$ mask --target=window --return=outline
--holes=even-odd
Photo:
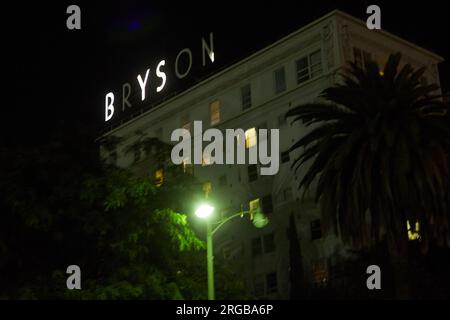
[[[109,155],[109,162],[113,164],[115,164],[117,162],[118,156],[117,151],[112,151]]]
[[[202,163],[202,167],[205,166],[211,165],[211,157],[209,155],[205,155],[203,152]]]
[[[275,89],[275,94],[281,93],[282,92],[286,90],[286,86],[285,71],[284,67],[282,67],[274,71]]]
[[[282,152],[281,155],[281,159],[282,163],[285,163],[290,161],[290,156],[289,151],[284,151],[286,152]]]
[[[141,159],[141,149],[140,147],[136,147],[133,149],[134,155],[134,161],[137,162]]]
[[[265,280],[263,275],[256,275],[254,279],[254,294],[256,297],[260,297],[264,296],[265,290]]]
[[[159,187],[163,184],[164,176],[163,170],[162,168],[155,170],[155,184],[158,188]]]
[[[214,125],[220,122],[220,101],[218,100],[216,100],[211,103],[210,104],[210,124],[213,125]]]
[[[155,131],[155,137],[160,138],[158,139],[162,139],[163,135],[163,128],[161,127],[156,130]]]
[[[424,76],[423,75],[420,79],[420,82],[422,86],[426,86],[428,85],[428,81],[426,77]]]
[[[262,245],[260,237],[259,237],[252,239],[252,256],[262,255]]]
[[[321,74],[322,72],[321,53],[320,49],[311,54],[296,61],[297,80],[297,84],[299,84],[317,76]]]
[[[296,61],[297,77],[297,84],[299,84],[309,79],[308,61],[307,57],[305,57]]]
[[[355,64],[360,68],[364,68],[366,63],[371,60],[371,54],[365,51],[355,47],[353,48],[354,60]]]
[[[322,287],[327,285],[328,277],[328,273],[327,260],[323,259],[313,263],[312,267],[312,271],[313,281],[316,286]]]
[[[321,74],[322,72],[321,56],[321,52],[322,51],[318,50],[305,57],[300,59],[296,61],[297,75],[297,85],[305,81],[315,77]]]
[[[219,186],[224,187],[226,186],[227,182],[227,176],[225,175],[223,175],[219,177]]]
[[[244,110],[250,108],[252,104],[251,93],[251,89],[250,84],[246,85],[241,88],[241,95],[242,109]]]
[[[253,165],[248,165],[248,181],[251,182],[256,181],[258,177],[257,170],[257,165],[255,164],[251,164]]]
[[[191,163],[190,164],[190,159],[188,158],[184,158],[183,161],[183,172],[187,174],[193,174],[193,167]]]
[[[257,211],[260,206],[260,201],[258,197],[257,199],[251,200],[249,203],[249,211],[253,212]]]
[[[408,238],[410,241],[416,240],[420,240],[421,237],[420,236],[419,229],[420,231],[420,225],[418,221],[416,221],[413,229],[412,227],[409,221],[410,220],[407,220],[407,224]]]
[[[273,212],[273,208],[272,197],[271,195],[267,195],[263,197],[262,202],[262,210],[264,214],[268,214]]]
[[[311,239],[313,240],[320,239],[322,236],[321,224],[320,219],[317,219],[310,222],[311,232]]]
[[[262,135],[261,131],[258,129],[267,129],[267,127],[268,127],[266,122],[264,122],[257,126],[257,130],[255,130],[255,137],[257,134],[257,132],[260,132],[259,137],[255,139],[255,143],[256,143],[258,138],[260,141],[261,144],[263,142],[261,141],[266,141],[268,137],[270,131],[269,130],[265,131],[267,132],[267,134],[266,136]]]
[[[190,124],[189,117],[190,116],[186,115],[181,118],[181,126],[182,128],[187,130],[190,131]]]
[[[284,114],[283,114],[279,116],[278,117],[278,125],[280,128],[286,124],[286,118]]]
[[[310,68],[311,78],[313,78],[321,74],[322,72],[321,53],[321,51],[319,50],[314,52],[310,55]]]
[[[277,291],[277,276],[275,272],[274,272],[266,275],[266,292],[267,294],[276,293]]]
[[[257,141],[257,137],[256,130],[255,128],[251,128],[247,130],[246,129],[245,134],[246,148],[250,148],[256,145]]]
[[[275,251],[275,247],[274,234],[272,233],[268,234],[263,237],[263,241],[264,253],[268,253],[273,252]]]

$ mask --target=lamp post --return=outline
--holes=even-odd
[[[212,229],[212,224],[209,218],[212,214],[214,210],[214,207],[208,204],[201,204],[195,212],[196,216],[203,219],[206,219],[207,261],[207,269],[208,291],[208,300],[215,300],[214,273],[213,239],[213,235],[226,223],[231,220],[239,216],[241,217],[245,214],[249,213],[255,227],[260,228],[264,227],[268,222],[268,218],[259,210],[256,211],[256,214],[253,210],[247,211],[242,211],[226,218],[218,222],[214,229]]]

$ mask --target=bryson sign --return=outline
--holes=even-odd
[[[137,88],[140,92],[141,101],[145,101],[152,83],[154,83],[156,93],[161,93],[164,89],[167,79],[167,75],[163,68],[166,66],[166,60],[164,59],[158,62],[156,69],[154,71],[149,68],[148,67],[143,75],[138,74],[135,81],[131,83],[127,82],[122,84],[121,101],[121,107],[122,111],[132,106],[129,100],[133,88]],[[177,53],[174,63],[175,76],[179,79],[185,78],[189,73],[192,66],[192,51],[188,48],[184,48]],[[203,37],[201,39],[202,63],[202,67],[206,67],[207,56],[213,64],[214,58],[213,33],[209,33],[209,45]],[[116,97],[113,92],[108,92],[105,96],[105,122],[111,120],[115,113],[117,105],[116,102]],[[181,58],[187,59],[188,63],[186,67],[181,70],[179,62]],[[154,73],[155,77],[151,78],[150,73]]]

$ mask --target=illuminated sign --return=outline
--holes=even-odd
[[[151,73],[155,74],[157,79],[154,81],[157,85],[155,89],[156,93],[161,93],[166,85],[167,79],[167,75],[163,68],[166,66],[166,60],[164,59],[158,62],[156,69],[154,71],[149,68],[147,68],[143,74],[138,74],[134,83],[134,86],[130,83],[126,82],[122,86],[121,103],[122,111],[132,106],[129,100],[133,87],[135,87],[140,90],[141,101],[145,101],[149,94],[149,90],[150,84],[154,82],[149,78]],[[175,76],[179,79],[185,78],[191,70],[193,57],[192,52],[189,48],[185,48],[180,50],[175,59],[174,64]],[[213,33],[209,33],[209,45],[202,36],[201,40],[202,60],[202,66],[206,67],[207,56],[213,64],[214,60]],[[112,119],[116,111],[117,100],[113,92],[108,92],[105,96],[105,122],[106,122]],[[180,68],[179,61],[183,56],[183,59],[187,58],[188,64],[185,69]]]

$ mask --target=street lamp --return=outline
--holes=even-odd
[[[202,219],[206,219],[206,228],[207,250],[207,268],[208,290],[208,300],[215,300],[214,275],[213,236],[225,223],[239,216],[241,217],[245,214],[250,214],[251,219],[255,227],[261,228],[267,225],[268,219],[259,209],[255,210],[243,211],[237,213],[217,222],[217,226],[213,229],[211,227],[211,222],[209,218],[212,214],[214,210],[214,207],[206,203],[202,204],[196,209],[195,214],[198,217]]]

